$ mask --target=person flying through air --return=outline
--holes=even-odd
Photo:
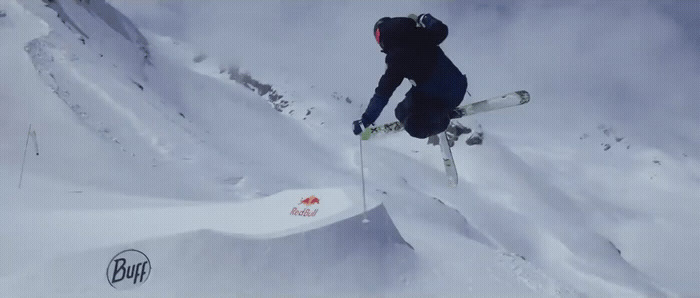
[[[407,17],[381,18],[375,23],[373,32],[377,42],[386,56],[385,60],[387,67],[380,79],[373,96],[361,118],[353,122],[353,132],[358,135],[367,127],[374,124],[397,87],[407,78],[413,85],[394,111],[397,118],[411,136],[422,139],[445,131],[449,126],[453,111],[463,100],[468,84],[466,76],[452,63],[439,46],[448,35],[448,27],[443,23],[429,14],[411,15]]]

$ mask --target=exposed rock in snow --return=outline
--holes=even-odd
[[[230,79],[240,84],[253,91],[257,92],[258,95],[263,96],[267,96],[268,100],[278,112],[282,112],[289,106],[289,102],[286,100],[282,100],[283,96],[277,93],[277,90],[273,89],[271,85],[262,83],[257,80],[252,78],[250,74],[243,72],[237,67],[232,67],[228,69],[228,74],[230,75]]]

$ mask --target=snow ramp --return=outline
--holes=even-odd
[[[165,207],[152,207],[121,209],[76,209],[6,214],[2,216],[27,228],[21,233],[4,232],[3,239],[24,241],[30,251],[41,247],[41,253],[54,255],[42,262],[16,264],[15,273],[0,277],[0,288],[3,293],[82,295],[162,295],[175,296],[229,294],[274,294],[319,295],[325,293],[355,293],[359,290],[377,294],[390,290],[407,279],[415,260],[413,251],[399,233],[383,205],[373,201],[369,203],[366,215],[370,222],[363,222],[365,216],[361,194],[341,189],[286,190],[258,200],[233,203],[212,203]],[[120,284],[112,284],[109,267],[120,252],[131,249],[139,251],[148,258],[150,264],[148,278],[142,285],[128,290],[116,291]],[[16,252],[15,257],[26,260],[42,258]],[[37,231],[30,236],[25,231]],[[27,236],[34,240],[20,239]]]

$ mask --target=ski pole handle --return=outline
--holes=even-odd
[[[353,121],[353,132],[356,136],[357,135],[361,134],[363,130],[363,126],[364,126],[361,119]]]

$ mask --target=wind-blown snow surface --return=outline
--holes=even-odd
[[[700,273],[700,206],[697,200],[700,183],[696,128],[680,127],[664,136],[644,138],[621,114],[602,112],[581,102],[590,92],[572,85],[553,62],[534,64],[541,51],[561,56],[558,62],[580,68],[573,78],[583,84],[584,74],[598,74],[598,68],[569,61],[572,42],[545,43],[551,27],[524,18],[538,13],[576,33],[590,28],[592,14],[633,31],[649,32],[637,22],[651,23],[669,38],[659,41],[654,35],[633,45],[675,43],[683,54],[689,45],[679,42],[683,31],[648,7],[612,7],[630,14],[610,21],[600,9],[585,6],[523,7],[448,4],[432,8],[413,3],[394,12],[391,5],[364,2],[336,4],[225,2],[119,2],[58,0],[47,7],[40,2],[1,2],[0,35],[0,193],[0,291],[12,295],[254,295],[355,293],[368,295],[433,294],[508,296],[698,295],[697,277]],[[534,97],[529,105],[475,117],[486,129],[484,145],[467,147],[461,140],[453,149],[461,180],[458,188],[448,189],[438,148],[400,134],[365,144],[366,206],[361,195],[359,140],[350,134],[349,123],[358,116],[381,72],[381,58],[367,32],[376,17],[424,11],[443,12],[452,33],[443,47],[469,75],[472,93],[480,98],[527,88]],[[153,269],[146,284],[132,290],[116,291],[104,275],[111,258],[124,249],[137,249],[148,255]],[[698,67],[675,69],[683,75],[667,101],[670,112],[634,107],[632,120],[651,112],[669,116],[680,107],[698,107],[689,97],[697,92]],[[277,106],[258,86],[254,92],[232,80],[231,69],[246,69],[281,95],[286,104]],[[635,66],[635,79],[625,80],[626,73],[609,76],[621,85],[639,86],[650,82],[657,59],[648,66]],[[21,190],[18,185],[28,125],[37,133],[39,155],[30,140]],[[598,96],[642,96],[648,91],[657,99],[662,91],[628,89],[630,95],[611,87]],[[670,121],[673,125],[698,124],[698,114],[685,111]],[[576,54],[589,62],[608,57],[595,50]],[[295,216],[292,208],[318,210],[313,217]],[[613,51],[617,46],[605,43],[618,35],[592,38]],[[500,38],[514,31],[516,39],[488,39],[487,32]],[[299,202],[314,195],[320,203],[307,206]],[[508,53],[490,52],[478,51],[473,43]],[[478,33],[467,43],[457,32]],[[697,66],[697,56],[685,56],[686,63]],[[306,13],[319,16],[316,20],[294,17]],[[500,16],[505,26],[486,20]],[[624,109],[626,105],[612,102],[607,107]],[[644,56],[661,59],[644,47]],[[458,23],[460,11],[471,20]],[[627,67],[635,58],[616,62]],[[605,152],[600,143],[613,144]]]

